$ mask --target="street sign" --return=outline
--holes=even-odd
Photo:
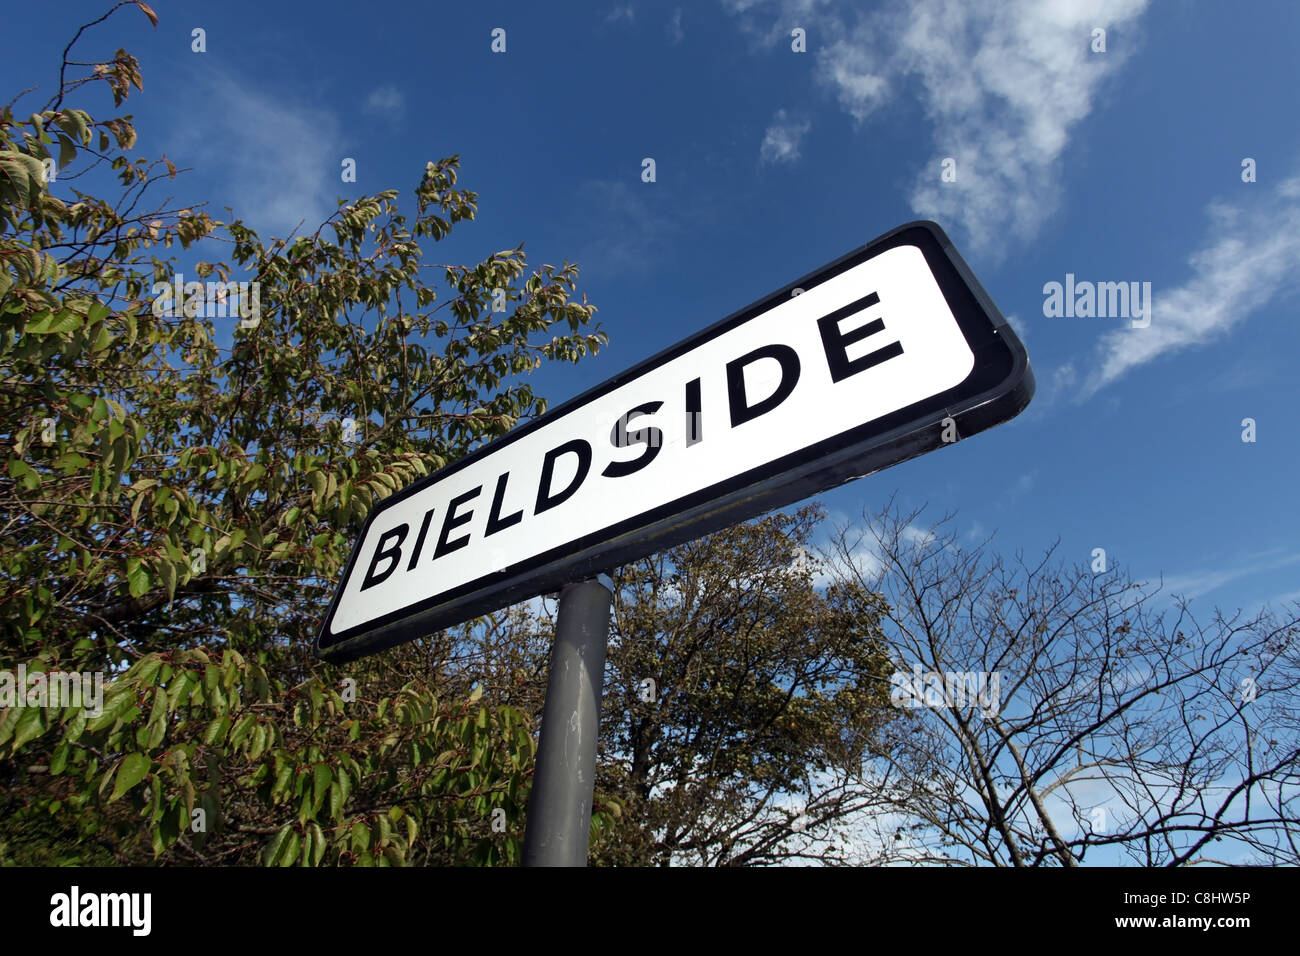
[[[987,429],[1017,415],[1031,400],[1035,385],[1024,347],[939,227],[928,221],[903,225],[381,501],[369,514],[316,640],[317,656],[341,663],[473,618],[785,505]]]

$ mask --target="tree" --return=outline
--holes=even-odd
[[[927,528],[891,505],[835,533],[828,557],[837,578],[883,594],[890,608],[882,623],[897,666],[890,696],[910,719],[888,728],[889,742],[870,759],[872,773],[893,807],[882,841],[865,820],[861,837],[863,859],[1027,866],[1130,862],[1152,867],[1212,862],[1300,863],[1297,843],[1300,737],[1296,728],[1299,610],[1214,616],[1199,624],[1181,597],[1162,608],[1159,593],[1117,571],[1065,565],[1048,549],[1041,559],[1007,561],[990,551],[988,542],[962,547],[948,517]]]
[[[129,114],[99,121],[69,102],[106,83],[115,109],[143,85],[138,64],[124,49],[75,78],[68,45],[52,100],[24,121],[0,111],[0,502],[0,666],[8,672],[106,673],[110,682],[99,717],[77,707],[6,706],[0,716],[0,854],[20,860],[239,863],[388,863],[512,859],[519,847],[490,834],[485,820],[495,809],[519,817],[533,746],[522,713],[478,700],[450,699],[424,677],[404,670],[400,652],[340,672],[310,660],[308,646],[360,524],[375,502],[545,409],[523,377],[546,361],[578,361],[605,342],[585,298],[575,302],[576,266],[543,266],[528,274],[521,244],[470,267],[422,265],[420,240],[439,241],[476,213],[477,194],[458,188],[458,157],[427,163],[415,192],[415,218],[400,214],[395,189],[345,204],[314,232],[264,242],[241,221],[217,222],[196,206],[145,208],[145,193],[179,173],[171,161],[133,158],[137,135]],[[187,271],[207,282],[170,292],[178,267],[173,245],[195,257],[224,244],[231,262],[197,260]],[[116,203],[83,192],[111,171],[123,191]],[[444,299],[424,278],[431,267],[450,287]],[[492,313],[497,289],[512,308]]]
[[[620,568],[614,574],[613,624],[606,662],[595,806],[609,811],[592,833],[591,859],[594,864],[764,865],[786,860],[809,860],[831,864],[843,859],[840,845],[826,836],[874,801],[861,772],[864,754],[881,726],[898,717],[888,706],[888,661],[873,620],[882,610],[874,596],[851,583],[819,590],[811,540],[820,512],[812,505],[733,527]],[[538,717],[541,713],[554,630],[553,604],[539,615],[505,612],[462,644],[455,656],[467,665],[466,675]]]
[[[811,538],[821,514],[814,505],[790,514],[778,514],[721,531],[618,571],[615,627],[607,669],[606,722],[609,787],[627,800],[629,823],[640,826],[650,862],[756,866],[795,858],[837,863],[839,848],[829,841],[812,850],[798,835],[827,832],[869,802],[860,771],[869,740],[892,718],[884,691],[888,667],[877,620],[883,609],[875,595],[849,582],[818,590]]]

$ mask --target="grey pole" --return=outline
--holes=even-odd
[[[599,578],[566,585],[561,593],[532,791],[529,803],[522,862],[524,866],[586,866],[593,795],[600,706],[612,595],[612,580],[603,574]]]

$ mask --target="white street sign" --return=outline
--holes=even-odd
[[[905,225],[730,317],[376,505],[366,522],[316,643],[321,657],[342,661],[400,643],[782,506],[992,426],[1017,414],[1033,396],[1033,379],[1023,347],[936,224],[923,222]]]

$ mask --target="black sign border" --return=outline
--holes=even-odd
[[[612,568],[803,499],[943,446],[942,421],[951,416],[962,439],[1012,418],[1027,406],[1036,388],[1025,347],[938,224],[923,220],[906,223],[723,319],[379,502],[367,517],[313,646],[316,657],[340,664],[427,635]],[[556,548],[333,636],[328,629],[372,523],[388,508],[636,378],[671,361],[788,300],[794,289],[808,290],[887,250],[908,244],[919,247],[975,358],[973,371],[961,384],[897,411]]]

